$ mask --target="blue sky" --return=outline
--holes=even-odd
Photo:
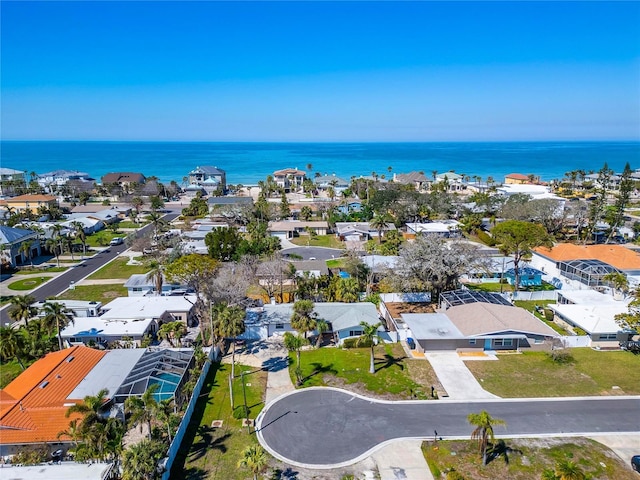
[[[592,140],[640,140],[640,2],[406,2],[67,2],[1,2],[1,139],[209,140],[214,141],[413,141]]]

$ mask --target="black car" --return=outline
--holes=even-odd
[[[631,458],[631,465],[633,470],[639,473],[640,473],[640,455],[636,455]]]

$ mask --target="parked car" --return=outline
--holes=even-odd
[[[631,466],[633,470],[639,473],[640,473],[640,455],[636,455],[631,458]]]
[[[120,245],[124,243],[124,239],[121,237],[115,237],[111,239],[110,244],[111,246],[115,246]]]

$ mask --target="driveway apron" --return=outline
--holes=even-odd
[[[494,399],[499,397],[484,390],[460,358],[456,352],[427,352],[425,355],[432,366],[437,376],[449,396],[442,399],[444,400],[448,399],[455,400],[469,400]]]

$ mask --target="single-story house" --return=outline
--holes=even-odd
[[[153,279],[148,279],[146,274],[132,274],[124,285],[127,290],[129,297],[142,297],[156,294],[156,285]],[[170,295],[178,293],[185,293],[189,290],[187,286],[176,283],[169,283],[163,275],[163,282],[161,295]]]
[[[102,185],[111,184],[116,184],[122,187],[127,187],[132,189],[139,185],[144,184],[146,180],[145,176],[141,173],[131,172],[111,172],[113,173],[108,173],[101,178]]]
[[[121,205],[105,206],[101,204],[89,203],[86,205],[77,205],[71,209],[71,214],[82,214],[87,216],[100,213],[101,217],[100,218],[110,222],[111,219],[125,219],[131,211],[133,207],[129,205]]]
[[[349,182],[346,180],[333,174],[334,175],[325,175],[313,178],[313,182],[318,190],[328,190],[329,188],[333,188],[335,193],[338,195],[345,190],[349,188]]]
[[[32,306],[40,310],[43,308],[45,303],[57,303],[63,305],[66,309],[70,311],[73,317],[97,317],[101,315],[102,311],[102,303],[94,301],[71,300],[52,299],[33,303]]]
[[[402,318],[402,313],[434,313],[435,310],[431,304],[431,296],[430,292],[409,292],[405,293],[380,293],[379,310],[388,330],[397,334],[397,340],[406,340],[408,328]]]
[[[105,223],[100,219],[84,215],[80,215],[76,216],[71,215],[67,218],[71,218],[59,224],[67,228],[73,232],[75,228],[73,224],[77,222],[83,225],[83,229],[85,234],[89,235],[97,232],[105,228]]]
[[[314,278],[318,278],[322,275],[329,275],[329,270],[325,261],[321,260],[307,260],[305,261],[290,261],[296,269],[296,276],[301,277],[307,274]]]
[[[407,233],[411,235],[436,235],[448,238],[451,237],[457,237],[461,235],[459,222],[455,220],[449,219],[450,220],[445,220],[423,223],[407,223],[406,225]]]
[[[347,203],[336,207],[336,210],[341,213],[347,215],[351,213],[357,213],[362,211],[362,202],[358,201],[351,201]]]
[[[524,309],[518,307],[480,302],[452,307],[430,314],[402,314],[402,318],[415,342],[417,351],[450,350],[519,350],[523,348],[534,350],[550,350],[553,340],[559,336],[555,331]]]
[[[218,228],[228,228],[230,224],[222,222],[208,222],[206,223],[198,223],[194,225],[192,231],[187,231],[181,232],[181,236],[186,239],[191,240],[204,240],[207,234]]]
[[[371,227],[369,222],[336,222],[336,236],[345,241],[366,241],[374,238],[378,238],[378,230]],[[384,238],[384,232],[387,231],[396,230],[394,223],[387,223],[385,227],[382,231],[382,235]]]
[[[373,326],[380,322],[380,317],[374,304],[368,302],[356,303],[319,302],[314,304],[314,311],[318,318],[327,321],[329,325],[329,332],[333,334],[337,344],[341,344],[346,338],[359,337],[363,332],[360,322],[365,322]],[[293,304],[270,304],[254,309],[248,309],[245,321],[246,330],[241,338],[248,339],[265,339],[274,335],[281,335],[288,331],[293,332],[290,321],[293,311]],[[380,327],[381,335],[384,331],[384,327]]]
[[[572,331],[578,328],[584,331],[589,337],[589,344],[593,347],[618,347],[618,343],[624,335],[621,327],[615,320],[616,315],[628,312],[629,298],[618,300],[611,294],[601,293],[591,289],[583,290],[562,290],[558,291],[557,303],[546,306],[554,312],[555,320],[566,323]]]
[[[231,206],[243,206],[247,205],[250,206],[254,203],[252,197],[244,196],[218,196],[214,197],[207,198],[207,200],[210,210],[216,207]]]
[[[181,321],[190,326],[195,322],[195,305],[198,298],[194,295],[186,295],[184,296],[174,296],[120,297],[116,298],[103,307],[105,311],[100,318],[107,320],[141,320],[150,318],[156,320],[159,325],[169,322],[176,321]]]
[[[61,330],[60,335],[67,345],[71,346],[80,345],[99,346],[102,348],[110,348],[112,345],[125,340],[133,342],[133,344],[139,347],[145,335],[153,336],[158,329],[158,321],[151,317],[145,318],[107,320],[101,317],[75,317],[74,321]]]
[[[317,235],[326,235],[329,228],[328,222],[324,221],[305,221],[292,220],[288,221],[283,221],[269,222],[268,230],[271,236],[283,239],[288,239],[298,235],[309,235],[308,229],[312,231]]]
[[[31,258],[38,257],[41,253],[41,246],[37,233],[31,230],[9,227],[4,225],[0,225],[0,264],[8,267],[14,267],[28,263],[28,259],[20,250],[22,244],[27,241],[31,241]]]
[[[394,173],[393,177],[393,181],[400,184],[407,185],[413,185],[416,191],[421,192],[426,191],[431,183],[429,179],[421,172],[414,172],[396,174]]]

